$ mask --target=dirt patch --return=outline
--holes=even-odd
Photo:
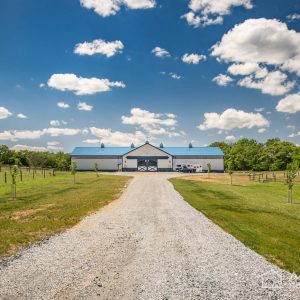
[[[43,211],[49,208],[54,206],[56,204],[48,204],[41,206],[37,208],[25,210],[22,210],[14,212],[10,217],[10,219],[18,221],[25,219],[29,216],[41,211]]]

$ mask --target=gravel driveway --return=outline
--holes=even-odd
[[[300,299],[300,282],[299,278],[279,269],[226,233],[186,203],[167,180],[168,174],[136,174],[122,197],[97,213],[86,218],[78,225],[62,234],[52,237],[48,240],[24,250],[16,257],[0,263],[0,299],[7,299],[171,299]]]

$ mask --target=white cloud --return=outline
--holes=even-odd
[[[143,129],[148,128],[148,126],[162,125],[165,126],[175,126],[177,123],[176,119],[176,115],[172,114],[166,114],[168,115],[157,113],[149,112],[149,111],[138,108],[132,108],[130,112],[131,112],[131,116],[122,116],[122,122],[123,124],[132,125],[140,125]]]
[[[233,64],[227,68],[228,72],[235,76],[238,75],[249,75],[261,69],[257,63],[241,63],[239,64]]]
[[[214,77],[212,81],[217,83],[220,86],[226,86],[231,82],[234,80],[232,78],[228,76],[223,74],[219,74],[218,76]]]
[[[83,143],[92,144],[100,144],[101,142],[101,140],[99,139],[87,139],[83,140]]]
[[[79,129],[67,128],[57,128],[49,127],[51,128],[47,128],[39,130],[6,130],[2,132],[0,132],[0,140],[12,141],[23,140],[33,140],[38,139],[45,135],[56,136],[71,136],[83,133],[83,130]]]
[[[124,46],[122,42],[118,40],[110,42],[106,42],[105,40],[100,39],[96,39],[95,41],[89,42],[80,43],[75,46],[74,53],[81,55],[88,55],[101,54],[106,56],[107,57],[111,57],[118,53],[122,53],[122,51],[124,48]]]
[[[160,47],[155,47],[152,51],[153,54],[155,54],[155,56],[160,57],[170,57],[170,53],[167,50]]]
[[[260,113],[245,112],[241,110],[237,110],[233,108],[226,109],[222,114],[220,114],[213,112],[204,114],[204,123],[199,125],[198,128],[201,130],[215,129],[226,130],[230,130],[238,128],[239,129],[245,128],[262,127],[269,127],[270,124],[268,120],[263,117]]]
[[[33,146],[17,144],[10,148],[12,150],[16,151],[20,151],[24,150],[38,152],[45,152],[49,150],[45,147]]]
[[[181,76],[175,73],[171,72],[169,74],[171,78],[177,80],[182,79],[182,76]]]
[[[204,61],[206,60],[206,56],[205,55],[195,54],[196,53],[189,54],[187,53],[182,56],[182,61],[189,64],[199,64],[200,61]]]
[[[297,94],[291,94],[287,96],[279,101],[276,107],[276,110],[279,112],[292,113],[300,112],[300,93],[295,93]]]
[[[267,129],[265,128],[260,128],[259,130],[258,128],[258,133],[263,133],[267,131]]]
[[[71,91],[78,95],[90,95],[111,90],[112,87],[120,87],[124,88],[125,84],[122,82],[112,82],[107,79],[101,79],[93,77],[94,78],[88,78],[78,77],[74,74],[53,74],[48,81],[48,86],[62,91]]]
[[[289,21],[293,21],[298,20],[300,19],[300,14],[294,13],[295,14],[291,14],[287,16],[287,18]]]
[[[264,110],[264,108],[262,107],[258,108],[253,109],[257,112],[263,112]]]
[[[99,138],[101,142],[102,142],[107,145],[129,146],[132,143],[136,144],[140,144],[144,143],[147,139],[147,137],[144,133],[140,131],[136,131],[133,133],[123,132],[117,131],[113,131],[110,129],[91,127],[90,130],[91,134]]]
[[[295,130],[296,127],[293,125],[287,125],[287,128],[293,130]]]
[[[58,120],[51,120],[50,123],[51,126],[60,126],[61,124],[62,123]]]
[[[57,105],[58,107],[63,108],[65,109],[70,107],[70,105],[64,102],[58,102]]]
[[[229,142],[237,140],[236,139],[236,137],[232,135],[227,136],[225,137],[225,141],[229,141]]]
[[[300,130],[299,132],[290,134],[289,136],[288,134],[288,137],[293,138],[297,136],[300,136]]]
[[[44,83],[40,83],[39,86],[41,88],[45,87],[46,85]]]
[[[46,145],[51,146],[58,146],[60,143],[56,141],[50,141],[46,143],[48,144]]]
[[[182,131],[176,132],[177,119],[176,121],[177,115],[170,113],[165,113],[167,114],[149,112],[149,111],[138,108],[132,108],[130,116],[122,116],[122,123],[128,125],[137,125],[149,135],[151,136],[164,135],[171,137],[185,136],[185,133]]]
[[[9,110],[4,107],[0,107],[0,119],[5,119],[11,116],[12,114]]]
[[[2,132],[0,132],[0,140],[7,140],[14,141],[22,139],[27,139],[29,140],[34,139],[38,139],[44,134],[43,130],[32,130],[34,131],[26,130],[20,130],[22,131],[14,130],[6,130]]]
[[[223,17],[231,13],[232,8],[242,6],[247,9],[253,8],[251,0],[221,0],[223,1],[217,0],[190,0],[189,7],[191,11],[181,17],[186,19],[189,25],[191,25],[195,27],[212,25],[219,24],[223,24]]]
[[[238,85],[249,88],[262,90],[260,91],[265,94],[276,95],[281,95],[285,94],[291,90],[294,86],[295,82],[290,81],[286,81],[287,79],[287,75],[279,71],[272,71],[267,74],[263,79],[258,79],[260,80],[255,79],[253,75],[248,76],[238,81]]]
[[[113,15],[115,15],[120,10],[121,6],[124,6],[129,9],[147,9],[154,8],[156,4],[155,0],[80,0],[81,5],[84,7],[88,9],[92,9],[98,14],[103,17],[107,17]]]
[[[82,131],[81,129],[69,128],[46,128],[48,129],[44,129],[43,132],[44,134],[48,134],[48,135],[57,137],[58,136],[73,136],[82,133]]]
[[[27,116],[25,114],[21,113],[19,113],[18,115],[17,113],[17,118],[22,119],[27,119]]]
[[[286,71],[295,72],[300,76],[300,34],[294,30],[289,30],[286,24],[274,19],[269,19],[261,18],[259,19],[249,19],[240,24],[237,25],[222,37],[221,41],[213,46],[212,55],[223,61],[241,63],[261,63],[279,67]]]
[[[79,110],[88,111],[92,111],[93,107],[93,106],[88,104],[85,102],[79,102],[77,106],[78,111]]]

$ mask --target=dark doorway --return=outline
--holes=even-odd
[[[137,168],[138,166],[138,171],[144,172],[149,171],[149,172],[153,172],[157,171],[158,167],[157,159],[138,159]]]

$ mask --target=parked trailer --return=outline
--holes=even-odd
[[[176,170],[176,171],[186,173],[199,173],[203,172],[202,166],[197,164],[183,164],[181,165],[177,165]]]

